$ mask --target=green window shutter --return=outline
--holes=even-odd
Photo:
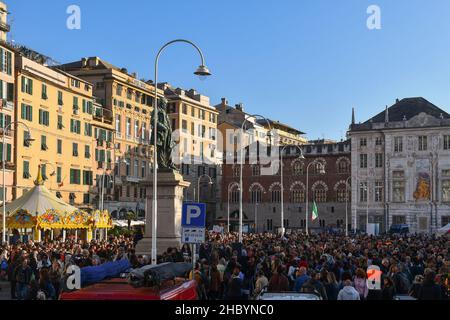
[[[42,115],[43,111],[41,110],[39,110],[39,124],[42,124],[43,123],[42,119]]]
[[[8,83],[7,86],[7,100],[10,101],[14,101],[14,84],[12,83]]]
[[[86,101],[84,98],[82,101],[82,112],[85,113],[86,113]]]
[[[21,78],[21,90],[24,94],[25,92],[25,78],[23,75]]]
[[[0,80],[0,98],[3,99],[3,82],[4,81]]]
[[[0,128],[4,128],[5,126],[4,121],[5,115],[1,113],[0,114]]]
[[[7,161],[10,162],[12,161],[12,148],[11,144],[7,144]]]
[[[29,88],[30,86],[29,90],[29,94],[32,95],[33,93],[33,80],[31,79],[29,79]]]
[[[3,61],[4,49],[2,48],[0,48],[0,71],[3,71],[4,69]]]
[[[70,184],[74,184],[74,169],[70,169]]]
[[[12,53],[8,51],[7,54],[7,73],[8,75],[12,75]]]

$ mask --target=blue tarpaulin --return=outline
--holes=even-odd
[[[81,285],[82,287],[102,281],[108,278],[114,278],[119,277],[121,273],[126,272],[131,266],[128,260],[124,259],[118,261],[110,262],[97,266],[85,267],[81,269]]]

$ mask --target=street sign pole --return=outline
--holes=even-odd
[[[196,262],[196,258],[197,244],[205,242],[206,220],[206,205],[202,203],[184,203],[182,213],[182,242],[184,243],[191,244],[192,268],[192,279],[194,279],[195,268]]]

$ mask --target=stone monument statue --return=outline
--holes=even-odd
[[[170,120],[166,112],[167,104],[167,99],[163,97],[158,99],[157,106],[157,139],[156,144],[157,158],[158,170],[168,171],[177,169],[172,160],[172,151],[175,147],[175,143],[172,138],[172,129]],[[153,119],[151,129],[152,127],[151,139],[150,143],[154,146],[154,121]],[[154,119],[155,113],[155,109],[150,116]]]

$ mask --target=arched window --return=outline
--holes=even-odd
[[[343,157],[337,160],[337,172],[340,174],[345,174],[350,172],[350,162],[348,158]]]
[[[231,202],[233,203],[237,203],[239,202],[240,194],[239,190],[235,189],[234,188],[231,192]]]
[[[251,203],[261,203],[263,190],[262,186],[258,184],[253,184],[250,189]]]
[[[295,161],[294,163],[293,161],[292,169],[293,175],[300,175],[304,174],[304,163],[300,161]]]
[[[341,202],[342,203],[348,201],[348,196],[349,190],[346,190],[346,189],[345,185],[340,185],[337,190],[336,192],[337,194],[337,202]]]
[[[313,192],[313,198],[315,202],[320,203],[327,202],[327,193],[328,189],[325,183],[320,181],[315,183],[312,188]]]
[[[277,185],[271,192],[271,199],[272,203],[280,203],[281,201],[281,187],[280,189]]]
[[[297,188],[291,191],[291,201],[294,203],[301,203],[305,202],[305,190],[303,189]]]
[[[322,168],[326,170],[326,161],[322,159],[316,159],[316,162],[313,166],[312,164],[313,170],[313,174],[320,174],[322,170]]]

